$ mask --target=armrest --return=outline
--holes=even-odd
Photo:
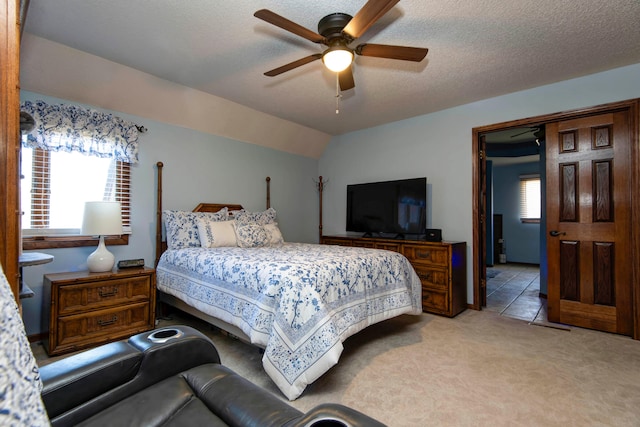
[[[386,427],[386,425],[356,410],[339,404],[328,403],[319,405],[310,410],[302,417],[286,425],[286,427]]]
[[[221,363],[218,353],[212,342],[204,335],[195,329],[185,326],[174,326],[136,335],[125,341],[110,343],[66,358],[42,367],[40,371],[44,387],[42,393],[43,401],[53,425],[73,425],[117,402],[149,386],[181,372],[206,363]]]
[[[42,398],[50,418],[53,418],[60,414],[133,379],[139,369],[143,354],[126,342],[122,341],[108,344],[68,357],[39,368],[43,385]]]

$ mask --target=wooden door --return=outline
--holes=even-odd
[[[486,273],[486,253],[487,241],[486,224],[488,220],[487,215],[487,196],[486,198],[487,190],[486,151],[486,138],[484,135],[479,137],[479,157],[480,173],[482,178],[480,184],[479,204],[480,208],[480,218],[481,226],[479,239],[481,248],[479,260],[480,264],[479,278],[480,284],[480,306],[483,307],[487,305],[487,295],[486,288],[487,284]]]
[[[2,203],[0,207],[0,263],[19,305],[19,271],[18,260],[20,249],[19,169],[20,132],[19,127],[19,47],[18,0],[0,0],[0,65],[0,122],[0,199]]]
[[[546,174],[548,277],[548,321],[628,335],[633,333],[631,230],[631,175],[632,170],[629,111],[625,110],[547,124],[546,130]]]

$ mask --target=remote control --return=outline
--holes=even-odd
[[[144,263],[144,259],[131,259],[127,260],[120,260],[118,263],[118,267],[119,269],[126,268],[143,267],[145,262]]]

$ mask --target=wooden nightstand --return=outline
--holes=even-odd
[[[76,272],[49,274],[44,276],[44,288],[50,294],[49,335],[47,350],[49,355],[57,355],[99,345],[124,338],[151,329],[155,326],[155,270],[144,267],[101,273]]]

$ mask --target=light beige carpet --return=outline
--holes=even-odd
[[[564,330],[532,325],[524,321],[503,317],[491,312],[467,310],[453,319],[424,314],[420,316],[403,316],[368,328],[345,342],[345,350],[338,364],[308,388],[292,405],[304,411],[322,402],[339,402],[364,412],[393,427],[418,426],[640,426],[640,342],[621,336],[575,328]],[[227,337],[191,317],[174,315],[172,320],[162,320],[159,327],[182,322],[196,327],[211,337],[218,347],[223,363],[254,382],[283,397],[262,369],[261,354],[257,348]]]

